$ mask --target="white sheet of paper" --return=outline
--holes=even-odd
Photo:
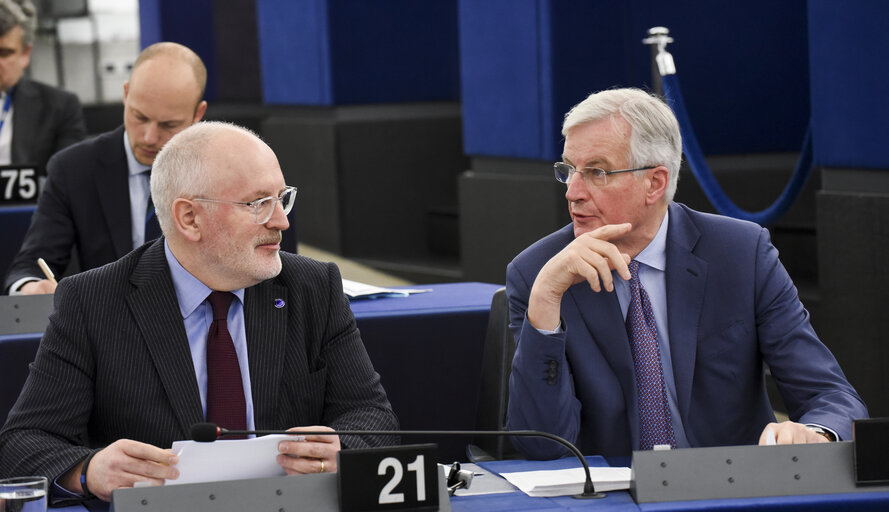
[[[296,441],[303,441],[305,436],[281,435],[269,435],[250,439],[222,440],[207,443],[192,441],[175,441],[171,450],[179,456],[179,463],[175,466],[180,472],[180,477],[174,480],[167,480],[165,485],[174,485],[204,482],[282,476],[286,474],[276,461],[279,442],[283,440]]]
[[[531,497],[549,497],[571,495],[582,493],[585,481],[585,474],[583,468],[573,468],[569,469],[504,473],[500,475]],[[630,467],[590,467],[591,477],[598,492],[629,489],[631,474]]]
[[[342,279],[344,293],[348,296],[353,299],[377,297],[406,297],[412,294],[432,292],[432,289],[393,289],[380,287],[346,279]]]

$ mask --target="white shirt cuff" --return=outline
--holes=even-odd
[[[32,277],[25,277],[15,281],[10,287],[9,292],[9,296],[22,295],[21,288],[29,282],[33,282],[40,281],[40,278]]]

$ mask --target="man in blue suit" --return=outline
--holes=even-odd
[[[575,441],[586,454],[623,455],[660,444],[682,447],[771,443],[808,443],[851,439],[851,419],[867,416],[867,410],[827,348],[819,341],[767,231],[756,224],[698,212],[673,201],[681,159],[681,135],[674,115],[661,100],[637,89],[617,89],[594,93],[567,113],[562,132],[565,138],[563,161],[555,164],[556,178],[566,183],[571,224],[531,245],[511,262],[506,271],[511,323],[517,345],[510,382],[509,429],[541,429]],[[765,388],[764,365],[769,367],[788,408],[790,420],[777,424]],[[565,454],[560,446],[545,440],[515,439],[514,443],[529,458],[553,458]]]

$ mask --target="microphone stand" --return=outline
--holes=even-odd
[[[215,428],[216,437],[223,437],[229,435],[266,435],[275,434],[298,435],[353,435],[357,436],[374,435],[398,435],[413,436],[417,435],[434,436],[448,435],[459,436],[495,436],[542,437],[555,441],[568,448],[581,463],[585,472],[585,481],[583,493],[571,496],[578,499],[596,499],[605,497],[604,493],[597,492],[591,478],[590,470],[587,462],[577,447],[562,437],[542,431],[525,430],[501,431],[445,430],[447,431],[424,430],[375,431],[371,430],[306,431],[298,431],[290,432],[275,430],[238,431],[225,429],[211,424],[205,423],[192,426],[192,436],[195,441],[208,442],[215,440],[206,435],[211,425]]]

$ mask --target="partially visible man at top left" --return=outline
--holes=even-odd
[[[80,102],[74,94],[30,79],[23,74],[29,65],[36,26],[36,10],[31,0],[0,0],[0,107],[0,165],[25,164],[43,167],[54,153],[83,139],[87,135]]]

